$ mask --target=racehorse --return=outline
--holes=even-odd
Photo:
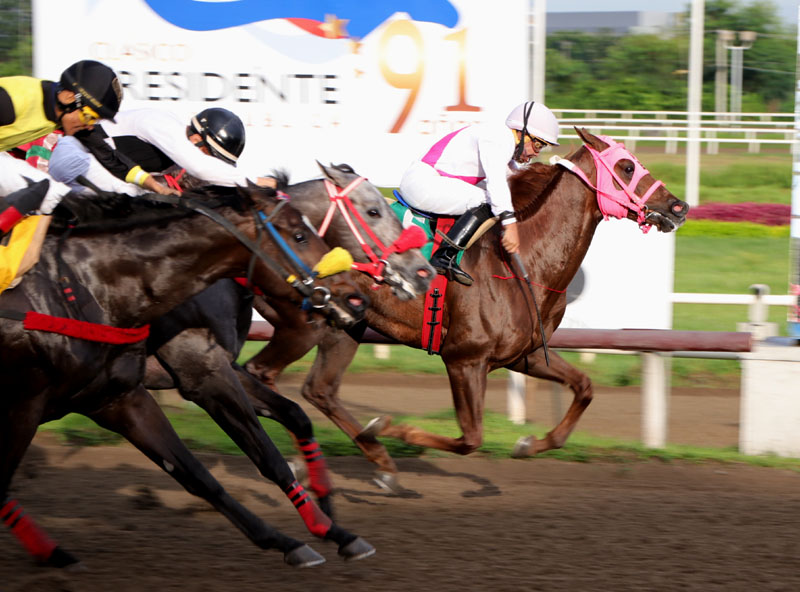
[[[267,477],[270,470],[269,440],[246,397],[258,401],[260,414],[278,421],[292,433],[306,463],[310,489],[316,494],[320,506],[326,514],[332,515],[331,495],[332,485],[320,447],[314,438],[311,421],[300,406],[255,379],[235,362],[248,333],[252,316],[252,292],[229,279],[217,283],[154,322],[147,346],[159,364],[149,363],[145,386],[154,389],[177,388],[181,395],[206,410]],[[380,192],[346,165],[326,166],[320,165],[324,178],[283,187],[291,204],[317,227],[323,227],[326,215],[331,213],[324,228],[325,240],[331,247],[340,246],[354,254],[355,267],[369,276],[375,286],[387,285],[396,299],[408,300],[425,291],[435,272],[414,245],[420,246],[425,240],[414,241],[412,232],[406,232]],[[281,328],[269,346],[294,361],[316,344],[305,341],[298,350],[290,333],[314,326],[298,308],[274,290],[266,297],[273,306],[265,313],[274,325]],[[293,348],[284,352],[281,345],[284,335]],[[181,179],[191,187],[199,182],[184,175]]]
[[[92,199],[66,196],[56,211],[39,261],[17,287],[0,295],[0,370],[4,382],[0,405],[0,501],[0,516],[35,558],[56,568],[76,564],[79,560],[50,540],[14,500],[5,498],[14,472],[40,424],[76,411],[126,438],[190,492],[208,501],[260,548],[281,550],[288,565],[311,566],[325,561],[315,550],[267,525],[233,499],[185,447],[150,394],[140,385],[145,368],[145,340],[149,323],[219,279],[246,274],[253,285],[268,293],[290,283],[300,294],[289,293],[296,302],[310,302],[312,306],[329,307],[331,295],[345,318],[349,301],[360,301],[346,276],[316,280],[310,266],[318,260],[319,277],[336,271],[326,246],[296,210],[274,197],[274,191],[252,187],[223,191],[211,196],[196,193],[177,198],[154,196],[132,199],[126,196],[108,195]],[[373,546],[330,521],[308,496],[271,442],[264,455],[270,456],[268,477],[280,486],[293,503],[312,534],[339,543],[339,554],[350,560],[374,554]]]
[[[301,394],[348,434],[370,460],[378,465],[377,483],[390,489],[396,488],[397,467],[376,436],[391,436],[415,445],[469,455],[481,445],[487,373],[503,368],[568,385],[574,393],[573,401],[560,423],[540,441],[531,436],[520,440],[514,450],[514,456],[532,455],[563,446],[592,397],[591,379],[543,345],[562,321],[566,306],[566,288],[579,269],[600,221],[609,216],[632,219],[645,229],[652,225],[662,232],[672,232],[684,223],[689,206],[675,197],[621,145],[576,128],[584,144],[558,166],[535,163],[509,179],[521,240],[520,257],[526,270],[519,269],[500,246],[498,229],[487,233],[463,255],[462,267],[477,280],[471,288],[450,282],[443,307],[441,357],[447,368],[457,420],[463,435],[456,438],[434,434],[409,425],[394,425],[386,415],[370,422],[367,430],[344,408],[337,394],[342,377],[358,346],[357,334],[327,331],[321,341],[318,327],[283,337],[282,349],[291,351],[286,338],[319,343],[316,357]],[[366,316],[369,326],[399,343],[418,348],[422,343],[424,298],[401,303],[374,293]],[[270,385],[288,361],[267,347],[248,362],[247,369]],[[604,181],[610,179],[611,186],[599,185],[598,176]],[[254,304],[259,313],[263,307],[258,297]]]

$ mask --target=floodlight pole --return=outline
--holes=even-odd
[[[800,339],[800,30],[798,30],[795,90],[795,114],[794,127],[795,135],[792,147],[793,165],[790,234],[790,257],[789,292],[794,298],[794,303],[788,308],[787,329],[790,337]],[[800,24],[800,5],[798,11],[798,24]]]
[[[545,102],[546,40],[546,0],[531,0],[529,33],[530,37],[530,51],[529,62],[531,66],[531,72],[529,78],[529,100],[540,102]]]
[[[686,169],[685,190],[685,200],[692,207],[699,204],[700,129],[702,101],[703,43],[704,23],[704,0],[692,0],[690,34],[690,46],[688,84],[688,101]]]

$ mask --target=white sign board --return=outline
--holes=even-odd
[[[319,174],[315,162],[346,162],[381,186],[397,185],[404,169],[438,137],[471,122],[503,118],[516,104],[527,99],[527,0],[505,0],[500,4],[477,0],[370,0],[307,0],[301,3],[270,0],[201,1],[197,0],[73,0],[67,3],[34,0],[34,69],[37,76],[56,80],[63,69],[76,60],[90,58],[106,63],[118,73],[125,89],[123,110],[158,105],[187,119],[208,106],[222,106],[235,112],[246,122],[248,139],[241,165],[265,173],[277,167],[287,168],[296,182]]]

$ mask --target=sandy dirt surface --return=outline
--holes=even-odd
[[[188,494],[132,447],[70,448],[56,443],[50,435],[39,435],[17,474],[12,492],[51,535],[83,561],[88,570],[80,573],[62,573],[36,566],[7,532],[0,536],[0,588],[1,592],[280,591],[338,590],[359,591],[520,591],[524,590],[623,591],[657,590],[792,591],[800,589],[798,530],[800,511],[800,473],[739,465],[671,463],[567,463],[545,458],[526,460],[490,460],[479,456],[398,460],[407,496],[387,496],[371,483],[372,466],[360,457],[328,459],[337,485],[336,507],[338,523],[373,542],[379,552],[365,561],[346,563],[337,557],[335,544],[312,540],[285,496],[272,484],[264,481],[245,458],[198,454],[229,492],[263,519],[290,535],[308,542],[329,560],[322,566],[302,571],[283,566],[281,553],[257,550],[217,512]],[[735,447],[738,435],[738,392],[675,391],[671,400],[670,442]],[[445,382],[425,378],[347,375],[342,396],[358,416],[442,409],[450,404]],[[639,389],[600,391],[578,429],[602,435],[639,439]],[[529,389],[529,418],[548,424],[554,409],[569,402],[566,394],[554,397],[548,385]],[[505,381],[491,381],[486,406],[497,411],[505,410]],[[300,378],[290,376],[280,384],[286,394],[295,396]]]

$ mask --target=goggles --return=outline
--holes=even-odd
[[[528,135],[532,143],[532,145],[536,152],[540,152],[544,148],[551,144],[537,137],[532,136]]]
[[[78,110],[80,120],[83,125],[91,126],[97,124],[101,118],[91,107],[87,106],[82,106],[76,110]]]

